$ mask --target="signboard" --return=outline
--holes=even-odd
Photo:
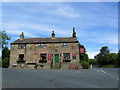
[[[84,48],[82,46],[80,49],[80,53],[84,53]]]
[[[52,60],[52,54],[48,54],[48,60]]]
[[[76,53],[73,53],[72,56],[76,56]]]

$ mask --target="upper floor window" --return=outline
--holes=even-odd
[[[22,49],[26,48],[26,45],[24,44],[19,44],[18,47],[18,49]]]
[[[38,48],[46,48],[46,44],[38,44]]]
[[[64,43],[60,45],[64,48],[69,46],[67,45],[69,44]]]

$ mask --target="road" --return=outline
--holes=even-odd
[[[98,68],[100,69],[94,68],[96,69],[82,70],[84,69],[80,70],[48,70],[30,69],[2,69],[2,87],[5,88],[118,88],[118,69]]]

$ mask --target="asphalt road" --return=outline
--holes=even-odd
[[[48,70],[30,69],[3,69],[2,72],[2,87],[5,88],[118,88],[118,69],[110,69],[100,68],[98,69],[80,70]]]

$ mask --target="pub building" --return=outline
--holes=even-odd
[[[81,69],[82,67],[80,63],[80,54],[79,41],[77,39],[75,29],[73,26],[73,30],[72,37],[55,37],[55,34],[53,30],[51,36],[52,37],[46,38],[24,38],[24,34],[22,31],[22,35],[21,33],[20,38],[15,41],[11,43],[10,52],[10,63],[9,68],[27,68],[44,69]],[[83,50],[82,51],[83,53]]]

